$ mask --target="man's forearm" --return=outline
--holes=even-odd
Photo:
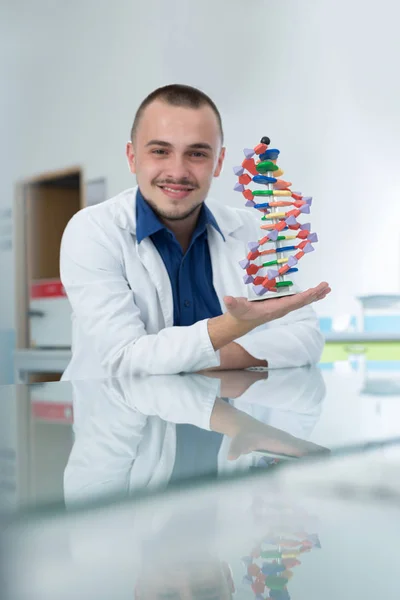
[[[250,429],[251,425],[257,426],[260,423],[255,419],[244,412],[239,410],[233,406],[217,397],[214,405],[210,420],[210,426],[211,430],[226,435],[233,438],[242,430]]]
[[[226,346],[235,340],[251,331],[260,324],[255,321],[240,321],[231,316],[229,312],[227,312],[220,316],[212,318],[208,320],[208,331],[214,350],[219,350]]]
[[[331,291],[329,285],[323,281],[319,286],[287,297],[275,298],[260,302],[251,302],[243,297],[225,296],[224,302],[228,312],[220,316],[208,319],[207,324],[208,334],[214,350],[221,350],[259,326],[277,319],[281,319],[291,312],[303,308],[316,301],[323,299]],[[239,350],[229,348],[222,353],[224,362],[227,353],[226,363],[221,364],[220,369],[239,368],[246,368],[259,365],[266,366],[266,361],[261,361],[243,353],[243,349]],[[274,337],[277,333],[273,332]]]
[[[264,367],[268,367],[268,362],[264,360],[260,360],[254,357],[238,344],[234,342],[232,342],[220,349],[220,366],[210,370],[225,370],[246,369],[246,368],[259,366]]]

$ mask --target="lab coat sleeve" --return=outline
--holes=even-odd
[[[211,417],[216,398],[220,392],[220,381],[196,374],[154,377],[116,378],[102,380],[72,381],[74,401],[74,425],[75,441],[64,474],[64,494],[67,505],[109,495],[127,495],[140,484],[149,481],[154,474],[152,470],[161,459],[161,454],[165,439],[165,423],[187,423],[209,430]],[[152,448],[151,456],[142,456],[142,462],[149,465],[149,474],[142,468],[141,475],[135,472],[134,465],[141,452],[146,453],[146,445]]]
[[[74,395],[74,428],[75,440],[64,473],[64,499],[68,507],[75,503],[105,496],[129,494],[131,470],[137,456],[139,446],[145,432],[148,417],[136,410],[128,406],[117,397],[104,393],[107,381],[99,383],[93,380],[87,381],[76,381],[72,383]],[[84,419],[81,413],[85,413]]]
[[[313,365],[300,368],[286,369],[277,369],[270,371],[267,379],[263,379],[254,383],[239,397],[232,402],[235,407],[256,419],[271,426],[284,431],[302,439],[309,439],[310,435],[321,415],[323,402],[326,392],[326,388],[322,374],[318,366]]]
[[[210,422],[216,398],[220,396],[221,390],[220,380],[195,373],[169,376],[112,379],[113,387],[121,387],[121,395],[123,394],[126,402],[133,406],[144,414],[151,416],[157,416],[166,421],[174,423],[187,423],[206,430],[210,430],[211,426]]]
[[[261,326],[249,333],[236,340],[249,354],[258,359],[268,361],[269,368],[275,368],[298,367],[319,362],[324,345],[324,338],[320,331],[317,317],[315,312],[310,306],[306,306],[283,317]]]
[[[208,332],[207,320],[202,320],[189,327],[171,327],[163,329],[158,334],[147,334],[144,324],[140,317],[140,312],[134,301],[134,291],[130,289],[123,270],[122,260],[118,253],[118,249],[104,229],[94,219],[87,209],[76,214],[69,223],[64,233],[61,246],[60,263],[61,279],[76,318],[93,344],[94,349],[108,376],[121,376],[135,374],[173,374],[181,372],[192,372],[220,365],[219,353],[214,350]]]

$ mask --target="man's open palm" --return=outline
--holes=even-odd
[[[250,301],[243,297],[239,297],[235,298],[230,296],[224,298],[225,305],[228,311],[233,317],[239,321],[255,321],[260,323],[265,323],[280,318],[293,311],[312,303],[323,299],[330,293],[331,289],[328,283],[322,282],[316,287],[294,295],[278,298],[266,299],[262,301]]]

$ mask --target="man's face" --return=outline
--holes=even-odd
[[[216,116],[208,105],[196,109],[172,106],[162,101],[156,100],[146,108],[139,122],[134,143],[127,144],[127,155],[131,171],[135,174],[142,194],[159,216],[168,220],[182,220],[190,216],[202,205],[208,194],[213,178],[219,176],[222,167],[225,151],[221,146],[221,136]]]
[[[235,591],[235,587],[230,570],[227,563],[221,562],[208,563],[204,564],[200,561],[196,566],[182,563],[178,566],[170,565],[166,568],[161,565],[152,571],[151,575],[140,579],[137,584],[135,594],[135,600],[231,600]]]

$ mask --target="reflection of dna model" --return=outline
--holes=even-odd
[[[289,517],[287,526],[270,527],[268,532],[252,550],[249,556],[242,557],[242,561],[247,573],[243,579],[243,583],[250,585],[257,600],[290,600],[290,595],[286,585],[293,576],[293,568],[301,564],[300,558],[302,554],[309,552],[314,548],[322,548],[317,533],[309,533],[301,530],[301,516],[298,529],[293,526],[297,519],[293,510],[294,522],[290,524],[290,515],[292,511],[287,507]],[[258,521],[262,521],[261,513],[255,516]],[[308,519],[305,515],[304,524],[314,519]]]
[[[289,288],[294,284],[284,277],[298,271],[297,263],[305,254],[314,251],[312,243],[318,241],[317,233],[310,233],[311,223],[301,224],[296,219],[302,214],[309,214],[312,197],[303,197],[301,193],[297,193],[290,190],[291,183],[277,178],[284,174],[276,164],[280,151],[268,148],[270,141],[268,137],[263,137],[260,143],[253,149],[244,149],[245,159],[240,167],[234,167],[234,173],[240,178],[233,190],[241,192],[246,199],[246,206],[253,207],[263,213],[261,229],[268,232],[260,240],[248,243],[249,255],[239,263],[246,272],[244,278],[245,284],[253,284],[253,288],[258,297],[268,292],[279,292],[280,296],[292,293]],[[251,181],[265,188],[252,190],[246,187]],[[275,256],[271,261],[263,262],[259,258],[268,255]],[[273,247],[260,250],[265,244]],[[281,210],[287,207],[294,207],[286,212]],[[253,155],[258,155],[259,161],[254,160]],[[299,239],[299,243],[293,245],[293,240]],[[286,234],[289,229],[297,233]]]

